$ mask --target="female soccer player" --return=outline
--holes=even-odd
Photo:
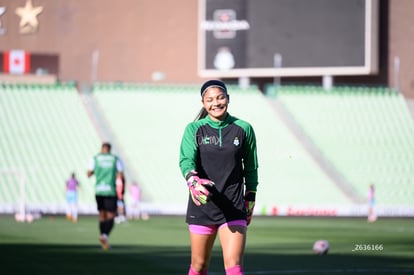
[[[256,150],[256,139],[252,126],[247,122],[232,116],[227,112],[229,97],[225,84],[218,80],[209,80],[201,86],[202,108],[195,121],[188,124],[183,135],[180,148],[180,169],[187,182],[189,190],[189,196],[186,219],[189,226],[191,247],[191,263],[188,275],[207,274],[214,242],[218,233],[223,253],[224,265],[227,275],[243,274],[243,257],[245,245],[247,228],[251,220],[254,206],[258,180],[257,170],[258,166]]]
[[[70,177],[66,182],[65,184],[66,188],[66,218],[74,223],[77,223],[78,219],[78,195],[77,190],[80,185],[80,184],[74,172],[72,172]]]
[[[368,222],[374,222],[378,219],[377,218],[375,211],[375,189],[374,184],[370,184],[369,188],[368,199],[369,204],[368,213]]]

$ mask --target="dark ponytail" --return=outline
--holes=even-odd
[[[196,117],[194,121],[197,121],[202,119],[206,117],[208,114],[207,110],[203,107],[202,107]]]

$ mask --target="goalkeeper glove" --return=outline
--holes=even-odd
[[[246,191],[244,198],[244,202],[246,210],[247,216],[247,225],[249,225],[251,221],[255,204],[256,191]]]
[[[196,172],[190,172],[187,176],[187,183],[190,193],[193,202],[198,206],[206,204],[210,193],[206,186],[213,186],[214,184],[211,180],[205,179],[200,179],[197,175],[196,177]]]

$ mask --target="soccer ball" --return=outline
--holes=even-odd
[[[326,240],[318,240],[314,243],[313,247],[313,251],[317,254],[320,255],[324,255],[328,253],[329,247],[329,242]]]

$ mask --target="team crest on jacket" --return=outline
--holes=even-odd
[[[240,142],[238,137],[236,136],[233,141],[233,143],[235,146],[239,146]]]

